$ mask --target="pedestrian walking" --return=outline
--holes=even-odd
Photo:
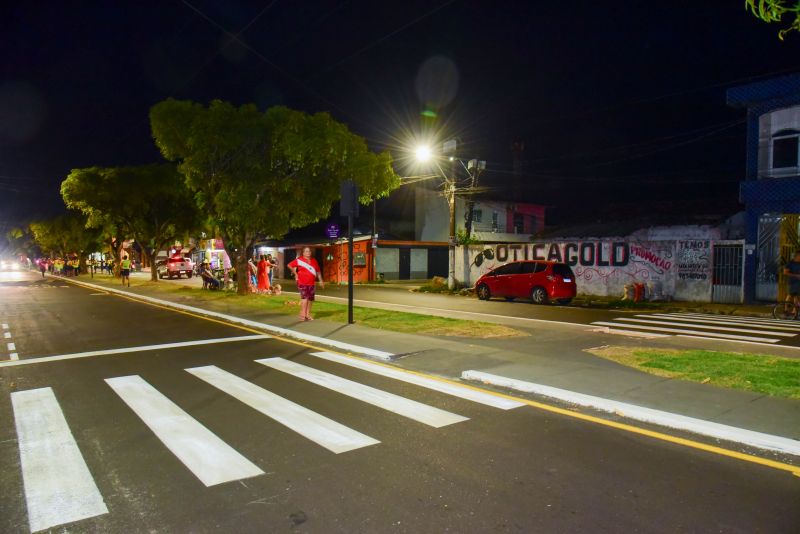
[[[315,283],[319,279],[321,289],[324,289],[324,284],[318,263],[312,256],[312,252],[310,247],[304,247],[300,257],[289,263],[288,267],[294,273],[301,299],[300,314],[300,319],[304,321],[309,321],[313,320],[311,313],[312,304],[315,299]]]
[[[127,255],[122,258],[121,263],[121,273],[122,285],[125,286],[127,280],[127,286],[130,287],[130,277],[131,261]]]

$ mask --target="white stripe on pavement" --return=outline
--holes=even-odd
[[[610,326],[618,328],[626,326],[630,328],[663,332],[667,332],[679,334],[701,334],[704,336],[723,339],[736,340],[756,341],[776,343],[782,340],[780,339],[762,338],[736,335],[730,334],[720,334],[709,332],[699,332],[695,330],[689,330],[632,324],[634,325],[627,325],[619,323],[603,322],[594,322],[593,325]]]
[[[699,333],[704,333],[702,330],[707,330],[759,334],[766,334],[774,336],[791,337],[795,337],[796,334],[791,333],[771,331],[767,332],[756,330],[729,327],[705,325],[679,322],[675,321],[649,320],[645,319],[627,318],[616,318],[615,321],[619,321],[627,323],[637,323],[687,327],[701,330]]]
[[[352,358],[329,352],[315,352],[310,354],[315,357],[342,364],[372,373],[412,384],[436,391],[500,409],[507,410],[523,406],[521,402],[500,397],[459,385],[419,375],[400,369]]]
[[[13,364],[7,362],[3,363],[0,362],[0,366],[33,364],[47,362],[91,357],[108,355],[160,350],[223,343],[269,339],[272,337],[266,334],[262,335],[252,335],[181,342],[153,345],[102,350],[60,355],[29,358]]]
[[[22,474],[30,529],[33,532],[107,513],[108,510],[71,432],[52,389],[50,387],[10,393],[19,445]]]
[[[4,333],[4,338],[6,338],[7,339],[12,337],[11,333],[7,331],[5,332]]]
[[[506,387],[525,392],[541,395],[577,405],[595,408],[610,413],[615,413],[628,418],[692,432],[716,438],[735,442],[763,449],[796,455],[800,455],[800,441],[789,438],[758,432],[667,412],[625,403],[516,379],[473,370],[462,372],[462,379],[479,381],[501,387]]]
[[[776,319],[752,317],[723,315],[717,315],[697,313],[675,313],[669,314],[671,315],[685,317],[712,318],[719,320],[724,320],[740,322],[753,322],[761,324],[765,324],[786,325],[790,327],[796,327],[800,328],[800,322],[782,319]]]
[[[18,353],[14,352],[15,353],[10,353],[9,358],[10,356],[10,360],[15,361],[16,361],[20,358],[18,358]]]
[[[346,379],[341,377],[277,357],[256,360],[256,362],[342,394],[428,425],[437,428],[468,420],[468,418],[409,399]]]
[[[7,343],[7,349],[10,351],[15,351],[16,349],[15,343],[11,342],[9,343]]]
[[[9,325],[5,323],[2,324],[2,329],[7,330],[9,327]]]
[[[166,447],[206,486],[210,486],[227,482],[262,475],[263,471],[222,440],[143,379],[137,375],[105,379],[108,384],[153,432]]]
[[[310,410],[217,367],[213,365],[186,369],[186,371],[314,442],[337,454],[379,443],[379,441]]]
[[[596,329],[592,329],[591,332],[600,332],[608,334],[624,335],[630,337],[637,337],[651,339],[670,337],[670,334],[660,334],[648,332],[639,332],[631,330],[614,329],[606,327]]]
[[[773,324],[766,324],[734,321],[728,320],[723,320],[688,317],[677,317],[667,314],[639,314],[635,317],[654,318],[661,318],[676,321],[682,321],[694,323],[728,325],[728,326],[735,325],[744,326],[748,328],[755,328],[768,330],[785,331],[793,332],[800,333],[800,326],[788,326]]]
[[[737,340],[730,340],[708,337],[699,332],[695,334],[677,334],[676,337],[691,338],[718,342],[723,341],[734,343],[775,347],[774,343],[766,342],[747,341]],[[784,345],[780,345],[781,348],[786,349],[800,349],[800,347],[796,347]]]

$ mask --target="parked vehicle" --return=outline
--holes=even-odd
[[[478,279],[475,285],[475,290],[478,297],[484,301],[494,297],[501,297],[511,300],[518,298],[529,298],[536,304],[543,304],[549,301],[555,301],[561,304],[569,304],[575,296],[577,291],[574,274],[569,266],[563,263],[546,261],[516,261],[502,265],[483,275]]]
[[[162,260],[157,263],[157,270],[159,278],[167,278],[171,279],[176,277],[180,278],[182,274],[186,274],[187,278],[191,278],[194,270],[194,264],[191,259],[178,256],[174,256],[166,260]]]

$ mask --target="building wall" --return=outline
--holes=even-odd
[[[579,294],[623,297],[625,284],[644,283],[652,294],[683,301],[710,301],[712,293],[712,239],[678,239],[647,241],[628,238],[613,239],[596,239],[544,241],[526,244],[492,244],[457,247],[456,260],[456,276],[465,273],[458,282],[463,283],[466,276],[471,280],[470,285],[485,273],[509,261],[535,259],[564,262],[570,265],[575,275]],[[486,249],[492,251],[487,257]]]
[[[376,267],[375,267],[377,276],[383,275],[386,280],[396,280],[399,276],[399,248],[385,248],[381,247],[376,250]]]
[[[410,252],[410,279],[423,279],[427,278],[428,266],[428,249],[424,248],[412,248]]]

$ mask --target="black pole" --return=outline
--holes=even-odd
[[[353,229],[354,217],[352,211],[348,216],[348,324],[354,324],[353,313],[353,293],[354,289],[353,285],[354,279],[353,256]]]

